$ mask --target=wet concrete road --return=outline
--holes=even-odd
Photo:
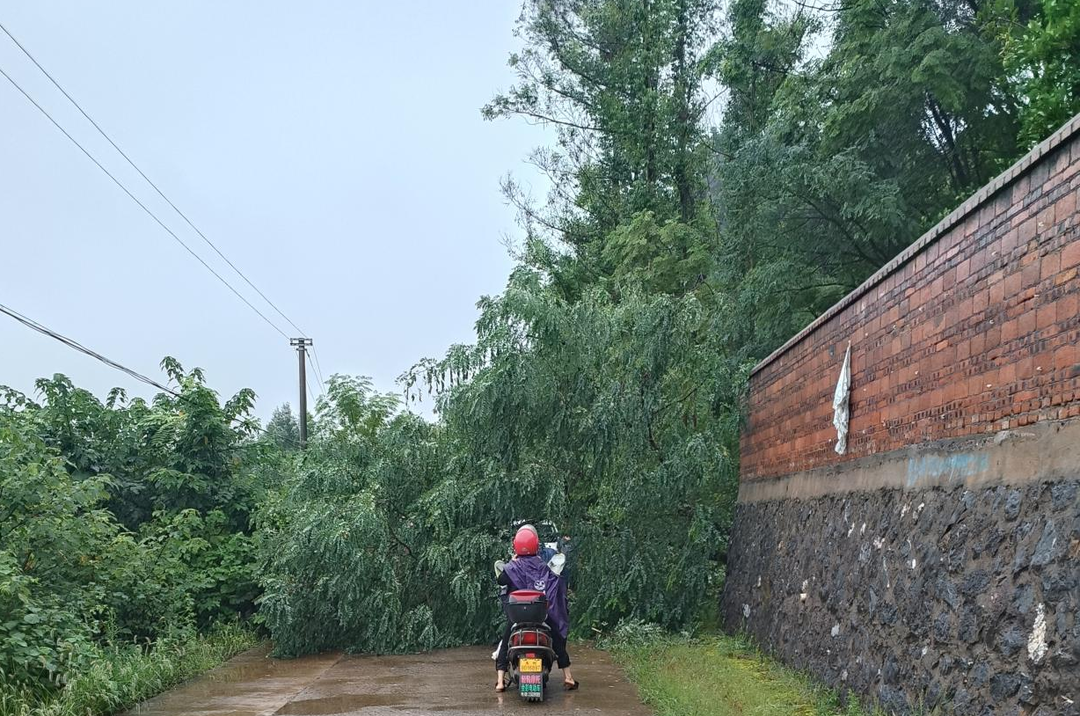
[[[601,716],[646,716],[652,712],[640,705],[635,690],[606,654],[581,646],[572,649],[574,675],[583,683],[579,691],[563,692],[560,671],[552,674],[550,697],[542,704],[524,704],[513,689],[499,695],[493,691],[494,673],[489,649],[469,648],[441,651],[428,654],[386,657],[325,655],[293,660],[268,659],[268,646],[252,650],[199,678],[148,701],[130,712],[131,716],[267,716],[305,715],[416,716],[424,713],[445,716],[472,716],[485,714],[563,716],[574,714],[595,714]]]

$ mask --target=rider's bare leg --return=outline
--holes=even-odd
[[[564,684],[569,685],[576,683],[570,671],[569,667],[562,669],[564,680]]]
[[[505,671],[499,670],[497,672],[497,676],[496,691],[505,691]]]

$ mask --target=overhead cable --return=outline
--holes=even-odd
[[[287,322],[304,336],[308,335],[267,297],[173,202],[116,143],[83,108],[12,34],[1,22],[0,28],[24,54],[50,81],[90,123],[98,132],[156,192],[221,259],[238,275],[271,307]]]
[[[100,354],[84,346],[75,340],[62,335],[0,303],[0,311],[26,326],[58,341],[113,368],[122,372],[137,380],[177,397],[179,397],[179,393],[156,381]]]
[[[321,367],[319,364],[318,356],[313,343],[311,347],[314,360],[312,367],[316,374],[317,379],[319,383],[321,392],[325,394],[325,387]]]
[[[73,349],[97,360],[110,367],[126,374],[136,380],[151,386],[182,400],[186,397],[182,394],[168,387],[93,350],[86,347],[77,341],[61,334],[18,312],[0,303],[0,313],[6,314],[20,323]],[[257,423],[237,418],[233,420],[246,428],[250,428],[265,434],[268,430]]]
[[[267,317],[215,270],[156,215],[69,133],[9,75],[0,67],[0,73],[71,142],[77,147],[133,201],[178,243],[265,322],[285,338],[290,338],[287,334]]]

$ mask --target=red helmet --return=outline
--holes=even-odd
[[[517,531],[513,541],[513,546],[515,554],[519,556],[533,556],[538,554],[539,550],[539,540],[535,531],[531,530],[527,527],[523,527]]]

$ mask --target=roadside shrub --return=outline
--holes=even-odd
[[[251,616],[258,591],[255,575],[254,545],[252,537],[230,530],[227,516],[217,510],[204,515],[192,509],[175,513],[157,513],[151,522],[144,524],[138,535],[121,534],[114,542],[111,555],[115,568],[108,583],[107,605],[111,640],[153,640],[169,629],[188,625],[204,628],[218,621]]]
[[[108,513],[99,507],[106,497],[104,479],[73,480],[63,468],[62,462],[31,432],[8,414],[0,412],[0,615],[0,668],[9,680],[20,682],[61,680],[73,663],[79,662],[95,632],[101,609],[102,588],[96,579],[101,561],[118,529]]]
[[[0,677],[11,689],[50,692],[72,681],[106,650],[121,644],[147,645],[165,638],[189,637],[217,622],[251,615],[258,592],[254,571],[254,544],[248,520],[259,486],[245,460],[263,455],[267,447],[250,440],[251,392],[243,391],[222,406],[197,371],[186,372],[169,358],[163,365],[179,389],[177,396],[159,396],[151,405],[138,399],[127,403],[122,391],[114,390],[104,404],[60,375],[38,382],[41,405],[12,390],[0,388]]]
[[[188,679],[257,644],[260,638],[249,629],[235,623],[215,625],[206,635],[197,635],[188,630],[175,630],[161,637],[153,645],[126,643],[94,647],[87,661],[62,689],[40,684],[26,684],[9,681],[0,674],[0,716],[101,716],[118,712]]]
[[[598,647],[605,649],[632,648],[648,646],[662,640],[671,639],[673,635],[659,625],[635,619],[620,621],[610,634],[604,634],[598,641]]]

